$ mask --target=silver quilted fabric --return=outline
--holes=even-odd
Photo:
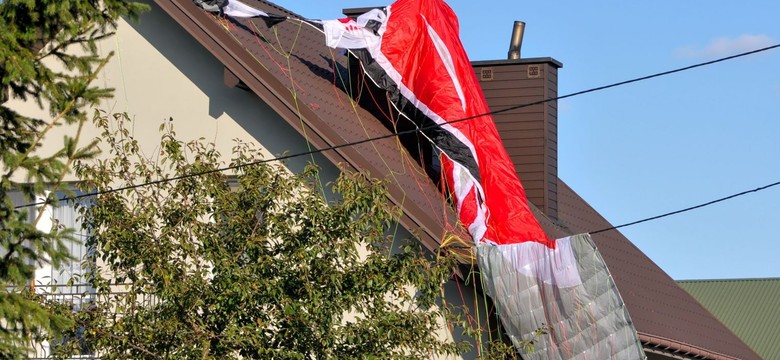
[[[632,322],[612,277],[589,234],[581,234],[557,240],[557,247],[553,250],[536,243],[526,243],[507,245],[480,244],[477,253],[484,288],[493,300],[498,311],[503,327],[524,359],[646,359]],[[524,340],[535,339],[533,351],[527,353],[523,348]],[[545,329],[547,333],[535,336],[537,329]]]

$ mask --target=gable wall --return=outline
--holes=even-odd
[[[106,100],[100,109],[112,113],[127,113],[133,121],[133,133],[147,157],[155,153],[160,138],[159,125],[171,118],[178,137],[185,142],[203,137],[208,142],[213,142],[227,162],[235,139],[253,143],[262,148],[265,158],[272,158],[274,154],[306,152],[308,148],[304,139],[253,93],[225,85],[223,65],[198,43],[157,6],[152,4],[152,10],[142,15],[139,24],[121,20],[116,35],[100,43],[99,48],[104,54],[115,53],[94,84],[115,88],[113,99]],[[64,135],[76,133],[73,127],[58,127],[44,141],[41,153],[48,154],[60,149]],[[14,101],[12,105],[22,113],[49,119],[48,114],[33,104]],[[327,179],[334,179],[338,173],[335,167],[321,155],[315,155],[314,160],[327,174]],[[291,159],[286,162],[292,171],[300,170],[312,160],[311,156]],[[100,135],[100,131],[90,124],[82,136],[83,144]],[[72,173],[66,180],[75,181]]]

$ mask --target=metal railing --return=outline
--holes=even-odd
[[[48,300],[71,305],[73,310],[76,311],[86,308],[92,303],[100,302],[110,304],[114,301],[123,300],[129,293],[126,289],[126,285],[119,284],[111,286],[111,292],[99,294],[90,285],[86,284],[62,285],[42,285],[40,284],[35,286],[35,292]],[[35,345],[28,359],[50,359],[50,349],[57,344],[42,343]],[[139,295],[132,304],[142,307],[151,307],[160,303],[158,299],[150,295]],[[87,355],[80,355],[69,358],[71,359],[101,359],[98,355],[91,354]],[[121,316],[121,310],[115,312]]]

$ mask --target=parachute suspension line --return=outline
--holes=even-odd
[[[485,317],[487,330],[489,343],[493,343],[495,341],[501,341],[500,334],[498,334],[497,327],[495,330],[491,325],[490,318],[495,315],[497,321],[501,321],[500,320],[497,313],[495,310],[495,305],[491,300],[489,303],[489,299],[485,291],[481,291],[482,300],[485,310]],[[475,272],[474,277],[477,278],[477,274],[472,267],[472,272]],[[478,276],[478,277],[482,283],[482,276]],[[494,329],[497,334],[494,339]],[[475,285],[474,287],[475,294],[477,293]],[[498,324],[499,322],[495,323]]]
[[[364,134],[367,136],[371,136],[366,128],[363,120],[359,113],[358,108],[358,100],[350,99],[350,103],[353,113],[353,114],[360,124]],[[379,156],[383,164],[389,173],[396,184],[400,184],[399,180],[397,179],[396,174],[388,164],[384,156],[380,150],[376,147],[376,143],[372,142],[371,146],[374,150]],[[372,92],[369,90],[365,89],[363,82],[359,82],[361,91],[361,95],[364,91],[370,93]],[[405,201],[407,191],[403,190],[403,196]],[[403,200],[401,205],[403,206]]]
[[[433,153],[433,150],[438,151],[438,154],[445,154],[444,150],[439,147],[417,124],[397,107],[397,105],[388,99],[387,101],[398,114],[398,118],[403,117],[415,128],[415,133],[426,139],[429,143]],[[362,64],[360,64],[361,68],[360,74],[371,81],[377,88],[380,88],[376,81],[364,68]],[[393,124],[394,133],[400,134],[397,127],[398,120],[390,118],[383,110],[382,113],[385,117],[385,118]],[[412,166],[411,162],[407,161],[407,166],[405,167],[421,175],[428,177],[427,173],[424,174],[418,167]],[[374,102],[381,111],[381,107],[378,103],[371,91],[368,91]],[[396,140],[399,147],[399,151],[403,152],[400,138],[396,136]],[[439,179],[443,185],[443,168],[441,169]],[[431,208],[433,210],[433,206],[428,197],[426,195],[426,200]],[[421,146],[418,143],[418,153],[423,154]],[[421,158],[422,168],[426,167],[425,160]],[[415,180],[420,188],[422,187],[417,177],[415,175]],[[351,50],[347,49],[348,52],[357,58]],[[448,196],[451,195],[446,192],[442,192]],[[443,196],[441,201],[446,201]],[[449,221],[447,221],[447,227],[449,227]],[[447,212],[443,215],[447,216]],[[314,27],[315,29],[319,30],[318,28]],[[361,88],[361,95],[362,93],[362,86]],[[446,217],[445,220],[449,220]],[[453,230],[450,227],[449,230]],[[470,244],[465,245],[470,246]]]
[[[129,106],[130,108],[130,102],[127,87],[127,83],[125,74],[124,69],[124,64],[122,60],[122,53],[120,43],[120,37],[121,33],[116,30],[115,37],[116,57],[118,61],[119,68],[122,86],[123,91],[123,95],[125,102],[125,114],[130,114]],[[136,122],[132,120],[131,125],[131,134],[135,137],[135,130]],[[138,149],[143,155],[143,150]]]
[[[364,134],[369,137],[370,135],[358,110],[358,104],[360,97],[358,97],[358,100],[349,97],[350,104],[349,102],[353,114],[360,124]],[[395,183],[398,184],[400,183],[396,176],[396,174],[389,165],[387,161],[381,151],[377,148],[375,143],[370,144],[374,150],[379,156],[383,164]],[[404,205],[406,198],[406,191],[402,189],[403,195],[400,206]],[[361,95],[363,93],[364,89],[363,83],[358,81],[360,85],[359,89]],[[352,71],[348,71],[350,75],[349,84],[353,84],[351,77]]]
[[[435,142],[410,118],[398,108],[396,104],[388,100],[388,102],[398,114],[398,118],[405,118],[415,129],[415,133],[425,138],[430,144],[432,149],[438,150],[439,154],[444,154],[444,150],[437,146]],[[396,134],[400,134],[397,127],[398,121],[391,118],[383,112],[383,115],[392,123]],[[360,72],[375,85],[373,86],[379,87],[378,83],[371,76],[367,71]],[[422,153],[422,149],[418,143],[418,152]],[[426,165],[423,158],[422,160],[423,169]],[[396,137],[396,138],[400,145],[400,138]],[[361,63],[361,70],[364,70]],[[373,99],[373,94],[369,91],[372,97]],[[373,102],[377,103],[376,98]],[[415,171],[422,172],[418,170],[412,170]],[[439,178],[443,180],[443,177]],[[377,106],[379,108],[378,103]]]
[[[266,43],[270,46],[272,50],[281,56],[284,56],[284,53],[270,42],[266,36],[263,33],[255,24],[252,20],[247,21],[252,25],[253,31],[255,32],[256,36],[256,41],[258,41],[258,44],[262,45],[260,41],[261,40]],[[269,53],[269,58],[273,58],[270,55]]]
[[[291,55],[294,50],[296,42],[294,41],[289,52],[283,51],[283,44],[279,38],[277,29],[273,26],[277,47],[272,43],[255,24],[250,18],[246,20],[251,27],[251,31],[256,43],[261,47],[268,57],[291,82],[291,91],[295,106],[296,115],[299,120],[303,135],[312,164],[316,165],[315,154],[308,137],[302,117],[298,100],[298,88],[305,93],[304,89],[296,82],[292,75],[290,60]],[[323,183],[318,172],[315,176],[317,186],[325,199],[326,195]],[[268,51],[268,47],[285,59],[287,63],[287,68],[279,63],[272,54]],[[225,26],[226,29],[237,42],[238,39],[232,30],[237,30],[236,26]],[[271,71],[251,52],[249,52],[255,61],[263,67],[266,71]],[[226,16],[220,18],[228,24],[232,23]],[[296,40],[300,33],[300,25],[299,30],[296,34]]]
[[[475,329],[478,331],[478,335],[476,339],[479,349],[478,354],[480,357],[484,356],[486,350],[483,342],[483,338],[482,334],[484,330],[482,324],[480,313],[480,305],[478,300],[480,296],[475,285],[472,285],[473,296],[475,300],[474,308],[475,316],[475,321],[476,325]],[[476,279],[476,278],[473,266],[470,270],[470,274]],[[484,297],[484,290],[482,293]],[[475,284],[475,280],[473,280]]]
[[[387,254],[386,253],[387,258],[391,258],[393,250],[396,244],[396,240],[400,229],[400,221],[395,221],[393,226],[391,227],[393,228],[392,233],[392,238],[390,246],[388,249]]]
[[[290,88],[295,106],[295,112],[300,122],[300,125],[310,158],[312,164],[316,165],[316,161],[312,147],[306,129],[300,109],[298,89],[303,93],[306,91],[294,80],[291,68],[290,58],[295,48],[295,45],[300,34],[300,26],[289,52],[284,51],[284,46],[278,35],[278,31],[275,26],[272,28],[276,42],[276,46],[271,42],[255,24],[250,18],[246,20],[252,27],[256,43],[265,51],[267,56],[275,63],[280,70],[291,82]],[[263,42],[265,42],[272,50],[285,59],[287,65],[286,67],[279,63],[269,51]],[[315,177],[319,189],[324,199],[326,196],[324,185],[318,172]],[[252,54],[253,58],[262,65],[262,62]]]
[[[302,29],[302,23],[301,25],[299,22],[297,31],[292,44],[291,44],[289,52],[285,53],[285,57],[289,59],[291,57],[301,33]],[[277,42],[282,50],[284,50],[283,45],[279,38],[278,29],[275,25],[272,29],[277,41]]]
[[[371,90],[367,91],[370,96],[376,107],[381,113],[384,118],[389,121],[393,121],[392,120],[391,114],[385,112],[383,108],[379,103]],[[359,63],[360,70],[358,73],[361,78],[359,79],[362,86],[361,87],[365,85],[366,81],[365,79],[370,79],[375,86],[377,85],[366,71],[362,63]],[[385,105],[392,105],[392,103],[388,101]],[[388,112],[392,112],[390,106],[388,106]]]
[[[355,80],[360,84],[358,99],[362,97],[364,93],[368,93],[375,106],[381,113],[385,120],[392,124],[394,132],[398,133],[397,123],[400,117],[404,117],[419,130],[419,127],[415,124],[407,117],[387,98],[383,107],[380,103],[372,91],[366,88],[366,79],[371,81],[376,87],[376,83],[364,69],[362,64],[357,64],[361,68],[356,73],[360,78]],[[418,188],[422,188],[421,177],[429,178],[428,174],[418,166],[413,166],[413,161],[410,156],[403,146],[399,137],[395,137],[397,146],[405,165],[404,168],[413,177]],[[358,119],[365,130],[364,124],[357,111],[357,103],[354,99],[350,98],[353,109],[358,116]],[[387,166],[384,156],[377,150],[382,160],[388,168],[389,172],[397,183],[396,173]],[[431,146],[435,147],[434,141],[422,132],[417,132],[427,139]],[[430,209],[434,209],[432,201],[428,195],[424,197]],[[439,200],[446,206],[447,199],[443,196],[439,196]],[[395,109],[398,114],[396,118],[391,118],[392,110]],[[349,71],[350,80],[349,84],[355,84],[351,78],[353,71]],[[422,154],[422,148],[418,143],[418,153]],[[445,223],[448,228],[450,226],[445,217]],[[427,166],[422,158],[423,166]],[[383,110],[387,105],[388,111]],[[443,239],[447,234],[442,234]],[[443,216],[448,216],[446,212]],[[445,246],[440,245],[440,249]],[[404,190],[404,199],[406,194]]]
[[[459,261],[463,263],[471,263],[473,268],[475,260],[473,242],[469,239],[465,239],[457,234],[462,228],[460,221],[456,216],[456,223],[454,227],[449,219],[449,211],[443,214],[445,222],[445,228],[450,234],[440,246],[451,250]],[[446,181],[440,181],[439,186],[439,190],[442,195],[438,197],[442,209],[452,208],[455,203],[452,193],[448,187]],[[442,166],[439,170],[439,178],[444,180],[445,174],[445,170]]]
[[[429,140],[434,147],[435,145],[432,140],[423,133],[417,124],[416,124],[398,109],[396,105],[388,100],[388,103],[402,116],[406,117],[415,128],[417,132],[421,134]],[[378,103],[371,92],[370,90],[369,93],[377,107],[385,118],[393,123],[395,132],[398,133],[397,129],[395,126],[396,122],[393,122],[391,117],[383,111],[381,106]],[[363,67],[362,63],[358,65],[362,68],[358,73],[362,76],[370,80],[377,88],[381,88],[376,81]],[[298,22],[307,24],[314,29],[324,34],[324,31],[308,22],[300,19],[290,19],[293,20],[298,20]],[[350,49],[345,49],[348,53],[357,58],[354,52]],[[360,87],[360,92],[357,96],[359,99],[362,95],[363,87]],[[349,84],[352,84],[352,74],[350,70],[350,80]]]
[[[426,134],[392,102],[388,98],[386,104],[390,107],[389,112],[385,112],[371,90],[367,91],[363,85],[366,79],[370,80],[374,85],[378,87],[376,81],[366,72],[362,68],[362,64],[360,64],[361,68],[358,73],[361,78],[359,82],[360,84],[358,99],[362,96],[363,92],[367,92],[376,106],[381,112],[385,119],[392,124],[395,133],[399,133],[398,128],[398,122],[401,118],[405,118],[417,130],[416,132],[427,140],[432,149],[437,149],[439,153],[443,153],[442,149],[438,148],[432,139]],[[479,307],[479,295],[475,286],[472,286],[474,304],[461,310],[467,321],[466,324],[469,328],[470,333],[476,331],[477,334],[474,339],[477,345],[477,351],[480,357],[484,356],[485,352],[482,336],[484,329],[481,323]],[[427,173],[416,166],[413,166],[409,153],[405,151],[400,138],[396,136],[395,138],[398,149],[405,163],[405,169],[411,171],[418,187],[422,187],[419,176],[429,177]],[[441,261],[442,251],[446,249],[448,244],[455,242],[465,245],[468,245],[464,240],[457,236],[444,233],[442,244],[437,250],[437,261]],[[452,201],[450,192],[443,191],[439,197],[444,209]],[[461,286],[460,281],[456,279],[455,281],[462,304],[467,304],[466,297]],[[474,271],[476,258],[473,256],[468,256],[471,264],[468,277],[475,277]],[[354,99],[350,98],[350,102],[357,116],[357,103]],[[433,209],[433,203],[429,196],[426,195],[426,200],[431,209]],[[389,114],[394,109],[398,114],[395,119],[391,118]],[[487,307],[487,296],[483,291],[482,296],[483,302]],[[444,284],[441,288],[443,302],[447,300],[444,294]],[[448,221],[445,226],[447,231],[453,231]],[[454,327],[453,323],[448,321],[447,324],[451,331]],[[350,80],[349,84],[353,83],[351,78],[353,71],[349,72]],[[358,114],[358,118],[364,128],[363,121]],[[418,154],[422,152],[418,143]],[[391,172],[393,178],[397,180],[394,173]],[[474,315],[469,309],[474,308]],[[492,333],[488,336],[492,341]],[[384,156],[381,161],[385,162]],[[424,159],[421,159],[424,166]],[[439,173],[443,172],[442,168]]]
[[[295,46],[300,35],[303,22],[318,30],[317,27],[306,21],[298,20],[298,30],[289,51],[285,49],[276,27],[271,27],[274,34],[275,42],[269,41],[252,21],[248,21],[254,29],[257,42],[284,75],[289,79],[296,110],[312,161],[314,162],[313,154],[301,113],[300,104],[301,98],[299,94],[306,94],[306,90],[297,83],[292,73],[291,58],[295,51]],[[456,251],[458,257],[465,258],[471,262],[472,266],[466,277],[466,286],[471,280],[473,305],[469,305],[462,310],[472,334],[477,333],[474,337],[480,356],[486,356],[487,346],[485,338],[493,340],[494,336],[490,330],[489,322],[482,325],[483,312],[486,319],[495,313],[488,308],[487,297],[485,293],[481,294],[484,309],[480,310],[480,295],[475,285],[476,278],[475,265],[476,258],[470,250],[465,257],[461,251]],[[335,82],[340,79],[342,85],[355,84],[354,80],[359,80],[360,86],[354,90],[358,100],[367,92],[381,114],[386,119],[393,125],[393,129],[398,133],[397,125],[401,117],[405,118],[416,130],[421,139],[425,139],[431,148],[431,156],[444,153],[426,133],[416,124],[387,99],[388,104],[381,107],[373,92],[364,87],[366,78],[376,83],[365,71],[356,72],[360,79],[352,79],[353,73],[349,72],[350,81],[345,83],[343,79],[344,75],[338,69],[333,52],[331,49],[332,65],[334,76],[334,93],[339,102],[344,104]],[[427,172],[414,164],[409,152],[405,151],[400,138],[394,136],[404,164],[403,173],[409,172],[413,177],[418,187],[422,187],[422,176],[429,177]],[[457,245],[460,250],[470,245],[458,235],[452,225],[446,222],[449,213],[445,212],[444,234],[442,234],[443,243]],[[368,136],[368,131],[358,109],[358,103],[350,96],[350,104],[357,119],[363,128],[363,132]],[[397,172],[391,170],[384,155],[379,152],[375,144],[371,144],[375,151],[379,154],[382,161],[394,181],[398,184]],[[287,66],[280,64],[268,50],[266,44],[262,43],[261,38],[279,55],[285,58]],[[447,191],[443,191],[439,199],[445,207],[452,202],[451,193]],[[455,280],[463,306],[467,303],[460,281]],[[448,246],[441,246],[437,252],[437,260],[442,251],[446,251]],[[428,207],[433,208],[433,200],[426,196]],[[400,225],[397,220],[393,232],[397,235]],[[422,143],[417,143],[419,154],[425,154],[422,150]],[[423,155],[421,161],[424,168],[428,165]],[[389,250],[391,252],[397,237],[393,235],[393,242]],[[404,190],[402,202],[406,200],[406,194]],[[488,331],[488,337],[483,337],[484,331]],[[392,114],[393,110],[398,113],[397,117]],[[446,190],[445,186],[442,181],[442,190]],[[453,327],[453,323],[448,323],[448,327]],[[256,62],[263,64],[255,57]],[[444,286],[441,290],[444,296]]]
[[[399,152],[402,156],[404,163],[404,172],[400,174],[402,175],[407,173],[413,177],[419,189],[423,187],[420,181],[420,176],[428,177],[428,174],[426,173],[417,166],[413,166],[413,160],[408,152],[404,150],[405,148],[399,137],[395,137],[395,142]],[[399,133],[397,125],[401,112],[396,118],[391,117],[393,106],[392,102],[386,98],[385,106],[387,106],[388,112],[382,111],[382,107],[379,102],[375,97],[372,91],[368,91],[368,92],[377,108],[381,111],[386,121],[392,125],[394,133]],[[424,197],[432,211],[434,208],[428,196]],[[418,153],[422,153],[422,150],[418,144]],[[365,78],[370,78],[368,74],[362,73]],[[361,80],[361,84],[365,84],[365,80]]]
[[[281,57],[287,58],[288,56],[281,48],[284,46],[278,41],[278,48],[259,30],[251,19],[245,20],[252,26],[254,30],[251,30],[257,44],[261,47],[268,57],[286,77],[290,78],[290,70],[280,63],[277,60],[268,50],[268,46]],[[271,71],[251,52],[248,53],[254,58],[253,59],[263,67],[267,71]],[[294,81],[294,85],[291,91],[295,91],[296,86],[303,93],[305,93],[304,88]],[[233,37],[236,41],[239,41],[234,34],[230,32]]]
[[[474,338],[477,352],[479,358],[483,358],[484,352],[482,337],[481,335],[482,331],[481,323],[479,313],[479,305],[478,300],[479,298],[474,281],[476,272],[474,271],[475,265],[472,261],[468,274],[464,278],[463,286],[468,286],[470,282],[474,293],[473,295],[474,303],[472,307],[474,309],[474,313],[471,312],[469,307],[464,308],[463,311],[466,314],[467,324],[472,332],[476,331],[477,333]],[[463,304],[467,303],[464,294],[464,292],[459,281],[456,281],[457,288]]]
[[[393,122],[388,113],[384,111],[382,106],[380,106],[374,95],[370,90],[366,90],[363,85],[365,81],[361,81],[358,83],[362,85],[356,90],[357,94],[353,94],[349,99],[350,103],[357,118],[363,128],[364,132],[367,136],[369,135],[361,117],[359,115],[357,108],[357,102],[354,98],[360,99],[362,96],[364,91],[368,92],[376,106],[387,120],[394,124],[395,129],[395,122]],[[372,146],[377,153],[385,166],[388,170],[396,184],[400,183],[397,178],[395,173],[388,164],[384,156],[376,147],[373,143]],[[407,153],[403,151],[399,140],[396,136],[396,142],[399,147],[399,151],[406,164],[410,165]],[[361,78],[369,78],[376,86],[376,82],[364,70],[361,63],[360,71],[357,72]],[[319,28],[304,20],[297,19],[300,26],[305,23],[314,29],[324,34],[324,32]],[[336,66],[337,63],[334,58],[333,63],[334,79],[337,72],[341,77],[341,74],[337,71]],[[356,79],[352,79],[352,71],[348,71],[349,81],[347,84],[353,84]],[[402,205],[406,199],[406,193],[403,189],[403,194]],[[415,180],[420,187],[419,179],[415,175]],[[413,169],[415,167],[409,166],[405,166],[405,168]],[[351,50],[347,50],[351,54],[355,55]],[[332,57],[334,51],[330,50]],[[402,114],[397,108],[398,114]],[[350,66],[348,62],[346,66]],[[425,200],[429,200],[427,196]],[[345,84],[343,81],[342,84]]]
[[[273,33],[287,63],[287,75],[290,81],[293,94],[293,99],[295,107],[295,111],[299,121],[302,133],[306,142],[306,146],[310,153],[310,160],[313,165],[317,165],[315,155],[312,150],[312,146],[307,131],[307,127],[303,120],[303,118],[300,107],[300,98],[298,93],[295,89],[297,84],[294,78],[290,58],[291,58],[301,32],[302,26],[299,22],[295,36],[288,52],[284,51],[283,45],[279,37],[277,27],[272,27]],[[315,178],[317,186],[323,197],[323,199],[327,199],[325,184],[322,180],[319,172],[315,172]],[[301,92],[305,94],[306,93],[302,87]]]
[[[337,67],[337,62],[332,50],[330,51],[332,58],[332,69],[334,73],[334,93],[342,104],[335,81],[337,75],[341,81],[341,84],[345,86],[352,86],[347,84],[353,84],[352,79],[352,72],[347,69],[349,78],[345,80],[349,82],[344,82],[343,76]],[[357,101],[351,97],[348,97],[349,103],[352,108],[354,114],[360,123],[365,135],[370,136],[357,109]],[[398,233],[400,228],[400,218],[395,221],[392,239],[387,256],[391,256],[394,246],[395,248]],[[377,148],[375,144],[371,145],[378,154],[380,154],[380,158],[395,182],[399,183],[395,173],[388,164],[384,156]],[[403,197],[400,202],[400,206],[403,207],[406,201],[407,193],[403,188],[402,190]],[[348,68],[350,66],[348,62],[347,64]],[[361,87],[361,94],[362,92],[362,85]]]
[[[364,121],[360,115],[358,109],[358,102],[364,91],[370,95],[376,106],[386,118],[390,117],[384,111],[380,105],[376,100],[371,90],[366,88],[363,78],[362,65],[361,68],[356,74],[361,78],[355,79],[359,85],[359,91],[360,95],[356,99],[349,97],[350,106],[352,107],[353,113],[361,125],[366,136],[370,136],[365,126]],[[375,143],[371,143],[374,150],[379,156],[382,162],[395,183],[400,185],[400,182],[396,176],[397,174],[388,164],[384,154],[376,147]],[[406,190],[399,186],[402,191],[402,198],[399,205],[402,209],[407,199]],[[397,240],[397,236],[393,236],[388,254],[390,256]],[[406,163],[408,162],[407,155],[399,146],[399,150],[402,160]],[[349,79],[347,84],[353,84],[352,71],[348,67],[348,73]],[[396,235],[400,225],[400,219],[396,219],[395,224],[395,231],[394,235]],[[397,145],[400,146],[400,141],[396,136],[395,140]],[[333,61],[334,67],[334,74],[336,71],[335,66],[336,62],[334,57]],[[351,66],[347,61],[347,67]]]
[[[331,48],[328,48],[331,56],[331,70],[333,73],[333,91],[334,97],[338,100],[340,105],[346,105],[342,98],[337,85],[338,80],[342,85],[347,84],[351,84],[351,72],[348,72],[347,76],[350,76],[350,79],[344,79],[342,73],[338,70],[337,63],[334,52]],[[392,240],[386,254],[388,258],[392,255],[393,250],[396,244],[396,240],[400,229],[400,222],[397,218],[392,227]],[[352,102],[353,101],[350,97],[348,101]],[[404,199],[402,203],[405,201],[405,191],[404,194]]]
[[[255,40],[262,49],[267,53],[269,58],[276,63],[275,59],[271,56],[266,47],[259,39],[262,38],[270,46],[276,51],[278,52],[265,38],[259,30],[258,31],[255,26],[254,35]],[[227,31],[236,42],[240,42],[239,41],[232,29],[236,29],[235,25],[232,24],[229,19],[225,18],[218,18],[218,21],[223,22],[223,21],[233,26],[225,26]],[[270,71],[270,69],[258,59],[254,53],[248,52],[257,63],[266,71]],[[247,21],[254,27],[254,23],[250,20]]]
[[[333,73],[333,79],[332,86],[334,95],[338,101],[340,105],[344,106],[345,104],[342,98],[342,94],[339,93],[338,80],[342,85],[346,84],[342,73],[338,69],[335,55],[332,48],[328,48],[330,54],[331,60],[331,70]]]
[[[125,103],[125,112],[129,114],[129,99],[127,89],[126,80],[122,58],[121,53],[120,41],[120,37],[121,33],[117,31],[114,37],[115,41],[115,45],[117,58],[118,62],[122,85],[123,92]],[[133,127],[132,132],[134,135],[135,122],[133,122]]]
[[[388,107],[388,111],[384,111],[384,106],[379,102],[372,91],[366,87],[367,84],[365,79],[370,77],[364,70],[362,64],[359,64],[360,68],[356,75],[360,77],[356,82],[360,85],[358,99],[363,96],[364,93],[368,93],[375,106],[381,113],[384,118],[393,125],[395,132],[397,132],[397,122],[390,117],[392,110],[389,106],[393,104],[389,100],[384,104]],[[404,175],[408,169],[419,187],[422,187],[419,176],[428,176],[424,172],[411,165],[412,160],[409,155],[404,149],[399,138],[396,136],[395,141],[404,164],[404,172],[399,175]],[[396,177],[398,173],[392,170],[385,158],[374,145],[374,148],[377,152],[393,178],[397,184],[400,183]],[[353,99],[350,99],[353,109],[365,132],[368,136],[363,120],[359,115],[357,107],[358,102]],[[433,208],[430,198],[426,196],[426,200],[432,210]],[[351,77],[353,72],[349,70],[349,76]],[[407,193],[404,190],[404,201]],[[354,83],[350,77],[350,84]]]
[[[298,30],[294,41],[288,53],[271,46],[273,49],[287,60],[288,65],[287,69],[291,69],[290,58],[294,51],[296,42],[300,35],[301,29],[304,23],[311,26],[307,21],[298,20]],[[343,102],[337,91],[335,82],[337,81],[337,76],[342,80],[342,84],[346,84],[343,81],[342,74],[338,71],[337,71],[335,58],[332,50],[330,50],[332,61],[332,68],[334,75],[334,93],[339,102],[343,104]],[[293,91],[293,97],[301,124],[309,149],[312,154],[312,160],[314,163],[313,153],[310,142],[308,141],[308,137],[305,132],[306,130],[302,122],[302,117],[300,114],[300,110],[297,92]],[[286,71],[282,66],[277,63],[282,71],[286,73],[293,83],[292,86],[294,90],[297,85],[292,76],[291,71]],[[279,36],[277,28],[273,26],[274,36],[281,49],[283,46]],[[263,34],[255,25],[254,22],[250,21],[257,34]],[[357,110],[353,99],[350,99],[350,103],[353,107],[353,111],[357,114]],[[396,226],[394,230],[394,235],[397,235],[399,227],[399,222],[396,220]],[[364,132],[368,135],[362,120],[358,116],[358,119],[364,128]],[[396,236],[393,236],[393,242],[389,251],[391,252],[394,245]],[[387,168],[390,169],[383,157],[382,160]],[[398,182],[397,178],[395,178],[395,174],[391,172],[397,184]],[[405,202],[406,194],[404,191],[404,196],[402,202]],[[380,153],[376,148],[374,144],[372,145],[378,153]],[[269,58],[273,59],[272,55],[268,54]],[[314,29],[321,30],[316,27],[312,26]],[[318,180],[321,185],[321,181],[319,178]],[[305,93],[305,89],[301,91]],[[351,78],[351,71],[349,75]]]
[[[453,242],[458,245],[457,251],[453,251],[456,255],[459,261],[471,263],[473,268],[474,263],[476,260],[473,249],[473,243],[456,235],[457,231],[453,226],[449,220],[449,212],[444,213],[446,224],[445,226],[447,231],[451,232],[449,239],[453,239]],[[454,203],[452,197],[451,193],[447,187],[446,181],[440,181],[439,186],[439,191],[444,196],[440,196],[439,199],[442,208],[451,208]],[[445,175],[445,171],[443,167],[440,167],[439,172],[439,178],[444,179]],[[462,249],[468,249],[464,256]],[[456,248],[453,246],[447,245],[447,248]],[[457,223],[455,226],[459,226]]]

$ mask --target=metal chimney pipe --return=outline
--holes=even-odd
[[[520,59],[521,55],[521,50],[524,32],[525,26],[525,22],[521,21],[515,21],[514,23],[513,30],[508,53],[508,59]]]

